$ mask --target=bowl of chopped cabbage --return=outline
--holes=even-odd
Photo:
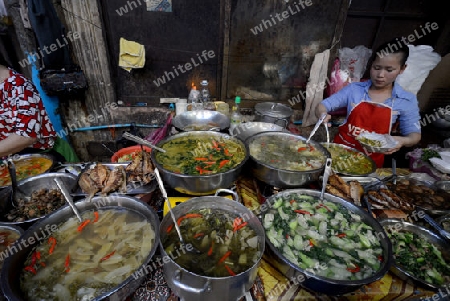
[[[343,199],[327,193],[320,200],[320,191],[305,189],[288,189],[269,197],[261,207],[262,213],[260,217],[266,232],[267,253],[272,257],[279,270],[289,279],[297,279],[303,287],[317,292],[332,295],[338,295],[352,292],[363,286],[381,279],[388,271],[392,263],[392,246],[382,227],[374,218],[361,208]]]

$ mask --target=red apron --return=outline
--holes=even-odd
[[[375,132],[381,134],[390,134],[391,128],[392,108],[386,105],[363,100],[352,109],[345,123],[339,127],[338,135],[335,136],[334,143],[343,144],[359,150],[370,156],[375,162],[378,168],[382,168],[384,161],[384,154],[380,153],[372,153],[362,147],[358,140],[355,138],[362,132]]]

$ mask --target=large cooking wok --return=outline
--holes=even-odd
[[[37,222],[32,226],[22,235],[20,239],[28,243],[22,244],[20,249],[7,258],[3,267],[1,275],[1,286],[4,293],[8,300],[26,300],[20,288],[20,274],[23,268],[24,263],[28,255],[41,240],[48,238],[48,232],[51,228],[64,222],[69,218],[75,216],[70,206],[67,205],[43,219]],[[151,207],[137,199],[127,196],[110,196],[106,197],[94,197],[91,201],[83,200],[76,203],[76,205],[81,214],[85,211],[94,210],[99,206],[100,210],[105,209],[117,208],[135,212],[146,218],[155,232],[155,241],[149,253],[142,264],[137,270],[140,270],[149,263],[155,252],[158,245],[159,237],[159,221],[158,217]],[[106,300],[123,300],[137,289],[145,278],[146,275],[134,278],[133,274],[123,282],[108,292],[96,297],[93,301]]]
[[[293,263],[289,260],[270,242],[269,238],[265,240],[269,248],[266,248],[268,256],[272,258],[275,265],[288,279],[296,279],[306,288],[321,293],[332,295],[338,295],[348,293],[356,290],[364,285],[374,282],[382,278],[388,271],[392,264],[392,245],[383,228],[374,218],[365,211],[357,206],[336,196],[324,192],[324,200],[342,205],[352,213],[360,216],[361,220],[374,229],[374,234],[380,241],[383,252],[383,259],[377,272],[371,276],[361,280],[336,280],[320,276]],[[305,189],[293,189],[289,190],[285,190],[268,198],[261,208],[261,219],[264,220],[265,214],[269,212],[269,208],[272,208],[277,198],[294,194],[299,194],[311,196],[319,198],[321,193],[320,191]],[[321,264],[328,265],[327,261]]]

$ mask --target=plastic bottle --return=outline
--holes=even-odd
[[[189,94],[188,99],[188,104],[187,109],[190,110],[200,110],[204,107],[203,106],[201,99],[200,91],[197,90],[195,85],[192,82],[192,87]]]
[[[207,80],[203,80],[201,83],[202,89],[201,87],[200,97],[203,104],[203,108],[206,110],[216,110],[215,105],[211,100],[210,92],[208,86],[208,82]]]
[[[241,98],[238,96],[235,97],[235,102],[232,108],[232,111],[230,117],[230,124],[229,131],[231,135],[233,135],[233,131],[235,127],[236,127],[241,123],[243,122],[243,117],[241,113],[240,112],[240,106]]]

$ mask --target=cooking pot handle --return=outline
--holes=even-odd
[[[285,123],[284,127],[287,128],[288,124],[289,123],[287,119],[283,118],[278,118],[277,120],[276,118],[274,123],[277,124],[276,122],[279,121],[283,121]]]
[[[181,277],[181,272],[180,270],[176,270],[174,275],[173,284],[179,288],[186,291],[190,293],[198,294],[211,291],[211,284],[210,279],[207,280],[205,284],[202,288],[194,288],[189,286],[185,284],[180,281]]]
[[[218,196],[219,193],[224,192],[229,193],[233,195],[235,201],[239,202],[239,198],[238,194],[234,191],[229,189],[220,189],[216,190],[216,191],[214,196]]]

